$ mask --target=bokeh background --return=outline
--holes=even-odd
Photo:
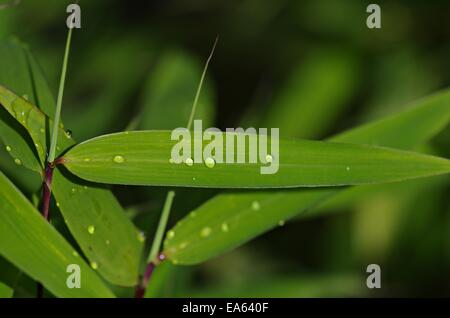
[[[416,99],[450,86],[450,1],[378,1],[382,14],[382,29],[366,28],[368,1],[332,0],[247,0],[235,1],[201,0],[192,1],[158,0],[153,1],[81,0],[82,29],[74,31],[62,118],[78,142],[105,133],[127,129],[172,128],[185,125],[203,66],[216,36],[220,37],[200,100],[199,116],[210,125],[221,128],[243,126],[280,127],[281,135],[320,140],[342,130],[406,109]],[[450,182],[448,177],[437,177],[412,182],[358,188],[320,207],[321,214],[291,221],[234,251],[196,267],[160,267],[151,286],[155,296],[270,296],[274,297],[385,296],[450,296]],[[66,34],[67,1],[22,0],[18,6],[0,11],[0,40],[16,37],[28,45],[44,71],[56,96]],[[115,187],[114,191],[139,228],[152,238],[166,189],[135,187]],[[178,189],[171,224],[216,193],[212,190]],[[2,279],[15,283],[17,297],[34,295],[34,282],[0,258]],[[31,199],[38,190],[40,180],[15,172],[2,149],[0,166]],[[448,128],[418,150],[446,157],[450,156],[450,129]],[[367,264],[380,264],[382,272],[382,289],[370,290],[365,286]],[[53,223],[69,238],[71,237],[56,215]],[[131,291],[118,289],[118,293],[127,296]]]

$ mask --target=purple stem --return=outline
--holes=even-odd
[[[142,278],[141,282],[137,285],[135,294],[135,298],[136,298],[140,299],[144,297],[146,289],[151,278],[153,272],[156,266],[165,259],[165,255],[161,253],[156,261],[152,261],[147,264],[144,275]]]
[[[51,194],[51,188],[53,175],[54,163],[48,163],[46,167],[44,179],[43,184],[42,198],[41,207],[41,213],[48,222],[50,219],[50,211],[49,206],[50,208]],[[44,291],[42,283],[37,282],[37,289],[36,293],[38,298],[43,298]]]

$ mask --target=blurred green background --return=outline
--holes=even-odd
[[[220,37],[200,100],[199,114],[209,125],[221,128],[243,126],[280,127],[281,135],[312,139],[321,139],[348,128],[405,109],[414,100],[450,85],[450,3],[446,1],[376,1],[381,6],[382,29],[367,29],[366,24],[368,1],[320,0],[162,1],[81,0],[82,28],[74,32],[62,118],[78,142],[102,134],[131,128],[146,129],[169,129],[185,125],[205,61],[216,36]],[[450,296],[450,182],[447,176],[397,184],[357,188],[322,206],[322,216],[291,222],[230,253],[196,267],[176,267],[166,264],[158,269],[151,286],[155,296],[262,296],[285,297],[348,296]],[[41,66],[53,91],[56,96],[66,34],[67,1],[46,1],[22,0],[18,6],[0,10],[0,41],[16,36],[28,45]],[[114,191],[139,228],[152,238],[167,189],[134,187],[115,187]],[[177,189],[171,224],[217,192],[212,190]],[[26,174],[18,173],[2,150],[0,166],[30,198],[39,190],[39,181]],[[16,286],[16,296],[32,296],[35,285],[0,258],[6,269],[0,275]],[[450,155],[450,132],[448,128],[419,150],[446,157]],[[370,290],[365,286],[367,264],[380,264],[382,272],[382,289]],[[70,236],[56,215],[53,222],[61,231]],[[131,291],[117,290],[125,296]]]

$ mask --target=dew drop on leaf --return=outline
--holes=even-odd
[[[215,165],[215,160],[212,158],[209,157],[205,159],[205,165],[209,168],[213,168]]]
[[[7,152],[11,152],[12,148],[10,146],[6,146],[6,150]]]
[[[89,226],[88,227],[88,233],[90,234],[94,234],[95,232],[95,226],[91,225]]]
[[[284,226],[285,222],[284,220],[280,220],[278,223],[279,226]]]
[[[222,231],[224,232],[228,232],[229,230],[228,224],[226,223],[222,223],[221,228]]]
[[[210,227],[204,227],[201,231],[200,236],[204,238],[208,237],[211,233],[212,231]]]
[[[68,129],[66,129],[65,132],[65,136],[69,139],[70,139],[72,135],[72,131]]]
[[[138,241],[142,243],[145,242],[145,238],[146,238],[144,233],[143,232],[139,232],[137,235],[137,237]]]
[[[90,263],[91,267],[95,270],[98,268],[98,264],[97,263],[93,261],[93,262]]]
[[[174,237],[175,236],[175,232],[172,230],[171,230],[167,233],[167,237],[170,239]]]
[[[14,161],[16,165],[21,165],[22,163],[22,162],[19,158],[15,158]]]
[[[346,168],[347,171],[350,171],[350,167],[348,165]]]
[[[193,164],[193,159],[191,158],[187,158],[185,161],[186,165],[188,166],[192,166]]]
[[[80,255],[75,251],[73,251],[72,254],[74,257],[78,257]]]
[[[252,206],[251,206],[254,211],[258,211],[260,209],[260,205],[258,201],[253,201],[252,204]]]
[[[116,155],[113,159],[114,162],[119,163],[119,164],[124,162],[125,160],[125,158],[124,157],[120,155]]]

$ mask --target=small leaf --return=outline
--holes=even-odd
[[[331,189],[324,188],[320,189],[305,189],[271,192],[261,192],[225,193],[212,198],[179,222],[166,236],[164,254],[175,263],[184,264],[193,264],[201,262],[235,248],[294,217],[316,213],[313,209],[335,194],[341,193],[342,189],[337,188]],[[344,142],[355,142],[368,143],[408,149],[429,139],[445,127],[448,123],[450,116],[450,89],[420,101],[416,107],[381,120],[361,126],[338,135],[335,139]],[[211,235],[205,238],[201,236],[202,230],[205,234],[204,228],[209,228]]]
[[[64,164],[74,174],[89,181],[115,184],[173,186],[233,188],[269,188],[355,185],[396,181],[450,172],[450,161],[440,158],[385,148],[360,145],[298,140],[279,140],[279,159],[276,154],[272,156],[272,163],[265,164],[253,163],[217,163],[210,165],[206,163],[181,164],[170,163],[171,150],[178,141],[171,141],[171,131],[133,131],[102,136],[84,142],[69,150],[64,156]],[[261,174],[261,167],[276,164],[279,160],[279,170],[273,174]],[[227,138],[232,138],[240,134],[220,133],[224,145]],[[194,136],[191,140],[191,146],[199,142]],[[236,142],[233,153],[237,153]],[[248,147],[246,147],[246,158],[248,158]],[[208,143],[203,140],[203,147]]]
[[[110,297],[114,296],[97,275],[54,228],[48,223],[31,204],[0,171],[0,215],[0,254],[33,278],[43,283],[46,288],[56,296],[61,297]],[[69,264],[76,264],[80,266],[82,278],[82,288],[69,289],[66,284],[68,276],[66,269]]]

